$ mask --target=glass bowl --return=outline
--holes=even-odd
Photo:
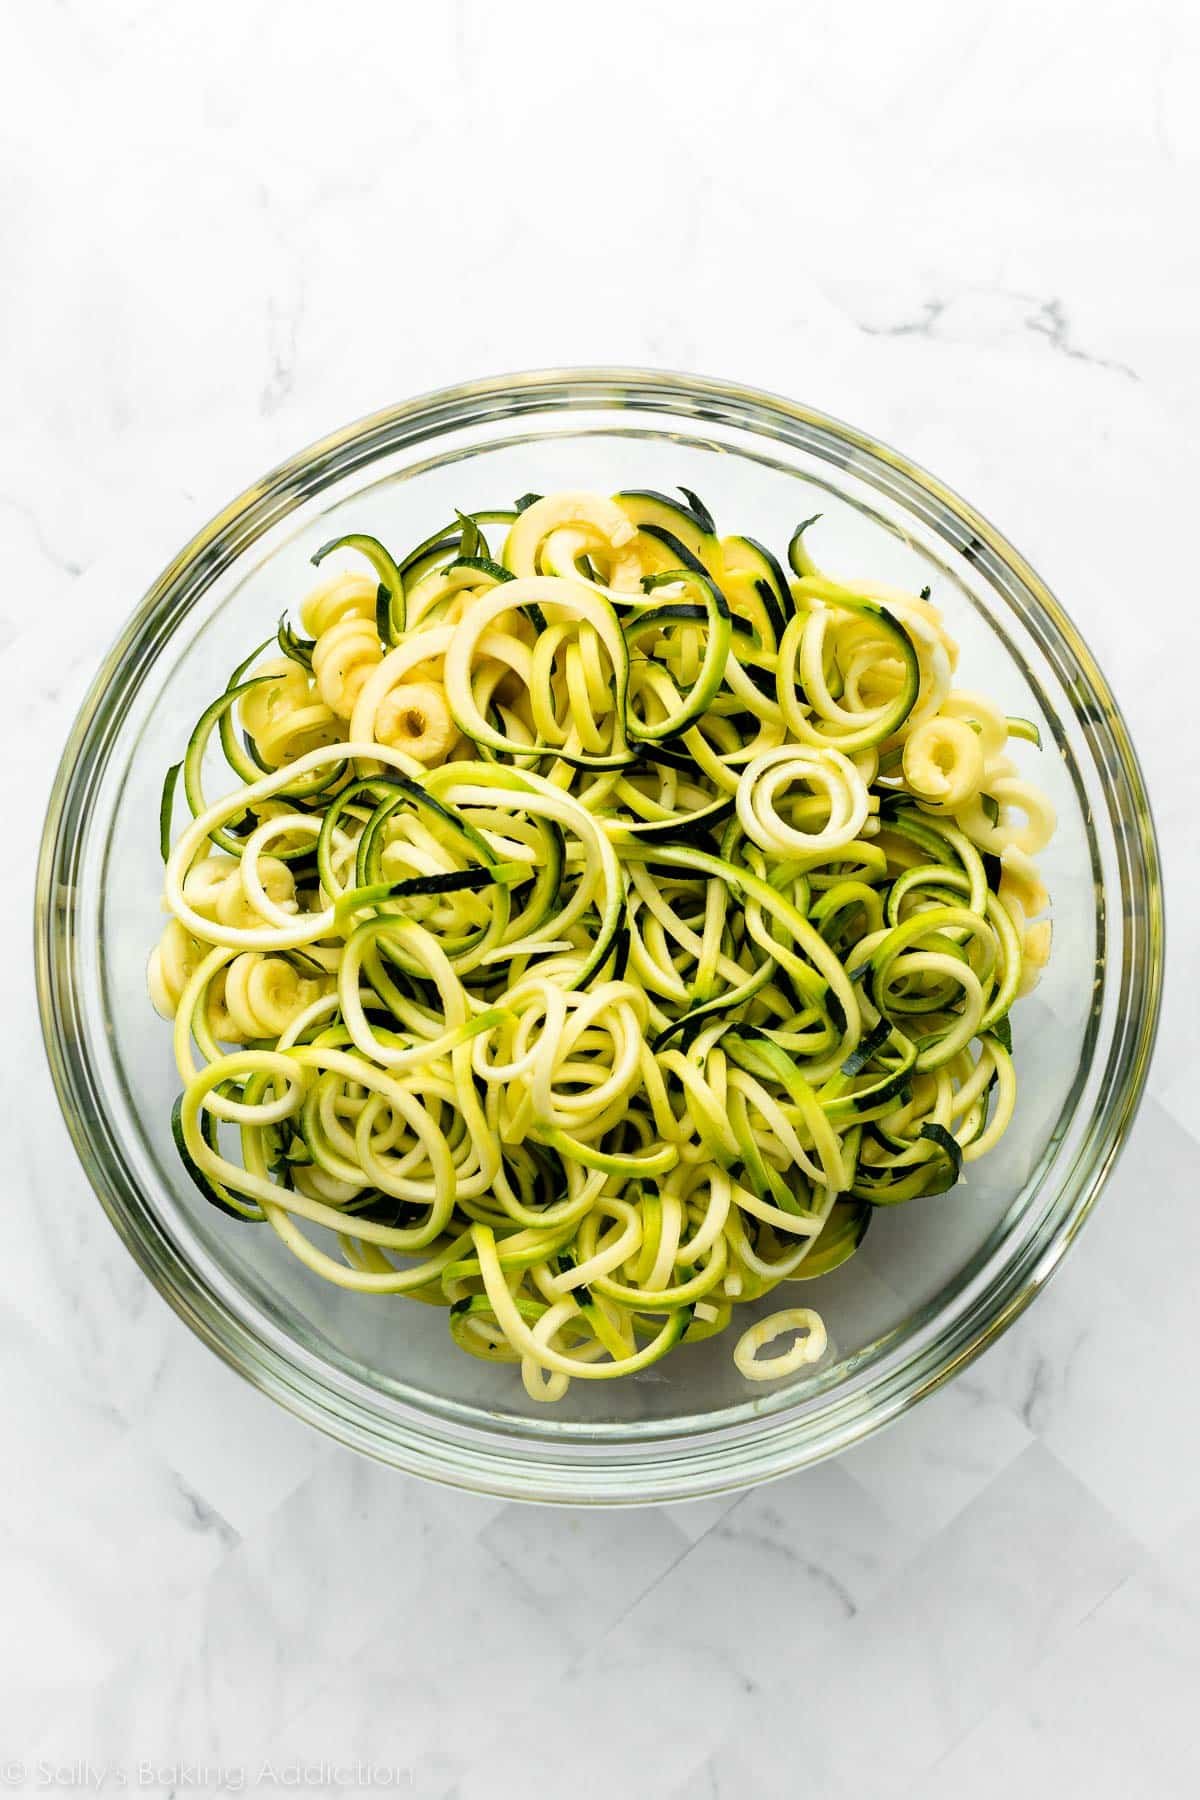
[[[1131,1121],[1146,1075],[1161,987],[1162,918],[1157,851],[1141,773],[1113,696],[1073,624],[1021,556],[970,507],[896,452],[806,407],[709,380],[622,370],[536,373],[463,385],[384,412],[329,437],[263,479],[209,524],[160,576],[105,661],[74,727],[57,776],[42,843],[37,904],[38,993],[54,1079],[78,1151],[107,1213],[148,1276],[206,1343],[277,1401],[342,1441],[410,1472],[505,1496],[592,1504],[635,1503],[714,1493],[776,1476],[840,1450],[893,1418],[962,1367],[1008,1325],[1046,1281],[1088,1214]],[[826,1317],[831,1350],[805,1377],[751,1387],[732,1367],[732,1331],[619,1383],[576,1383],[558,1407],[530,1403],[513,1368],[476,1362],[453,1346],[441,1310],[344,1292],[308,1274],[267,1231],[230,1221],[203,1203],[176,1160],[168,1121],[177,1084],[166,1027],[149,1010],[143,969],[161,924],[157,805],[164,771],[229,671],[307,589],[311,551],[331,536],[359,528],[403,546],[449,516],[559,487],[678,487],[696,489],[723,523],[779,547],[800,517],[822,515],[809,543],[829,570],[933,591],[963,649],[959,678],[1041,725],[1045,753],[1020,745],[1057,804],[1060,826],[1043,862],[1056,919],[1052,958],[1040,987],[1013,1015],[1020,1094],[1013,1127],[956,1191],[878,1212],[860,1255],[802,1293]]]

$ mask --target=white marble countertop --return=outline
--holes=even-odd
[[[0,1491],[0,1785],[170,1794],[284,1788],[360,1785],[473,1800],[537,1794],[841,1799],[1195,1796],[1200,1770],[1192,1720],[1200,1668],[1200,1458],[1194,1401],[1200,1255],[1195,806],[1177,745],[1194,716],[1200,311],[1200,15],[1186,0],[713,4],[306,4],[11,0],[0,19],[3,262],[0,268],[0,724],[9,766],[32,771],[6,788],[5,1216],[0,1361],[6,1456]],[[167,554],[252,477],[320,433],[389,401],[476,373],[608,361],[693,369],[786,391],[891,439],[968,495],[1030,555],[1096,647],[1131,722],[1156,804],[1174,910],[1167,1008],[1149,1093],[1120,1168],[1064,1270],[998,1347],[899,1425],[836,1463],[730,1501],[605,1516],[524,1508],[442,1493],[354,1458],[275,1409],[215,1361],[148,1287],[103,1217],[72,1154],[43,1068],[27,955],[35,844],[54,758],[100,651]]]

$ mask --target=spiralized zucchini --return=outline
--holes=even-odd
[[[149,961],[150,997],[173,1027],[182,1090],[172,1124],[181,1159],[205,1197],[236,1219],[264,1222],[312,1272],[346,1288],[445,1306],[454,1342],[476,1358],[516,1363],[534,1400],[560,1400],[571,1381],[615,1379],[728,1327],[736,1307],[839,1266],[861,1245],[874,1209],[946,1190],[1004,1134],[1016,1103],[1009,1014],[1049,955],[1048,897],[1033,859],[1054,832],[1054,811],[1009,754],[1037,730],[953,683],[958,651],[931,599],[832,580],[813,564],[802,525],[788,548],[791,573],[750,537],[722,537],[700,500],[636,492],[527,496],[513,509],[458,516],[399,561],[365,533],[324,546],[321,582],[207,708],[163,791],[166,928]],[[823,1355],[826,1330],[810,1307],[790,1307],[743,1332],[734,1359],[749,1380],[790,1375]],[[177,782],[193,816],[170,843]],[[207,785],[223,761],[236,782],[216,799]]]

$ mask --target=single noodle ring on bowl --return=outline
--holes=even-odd
[[[811,856],[847,846],[862,832],[870,813],[870,796],[860,773],[842,751],[783,745],[763,752],[745,767],[738,783],[736,806],[738,819],[747,836],[762,849],[780,856]],[[800,786],[801,794],[793,797],[789,818],[780,812],[778,800],[785,791]],[[806,828],[815,813],[813,828]]]
[[[791,1308],[774,1314],[750,1327],[739,1339],[734,1351],[735,1364],[746,1379],[759,1381],[782,1378],[818,1361],[825,1351],[827,1342],[825,1327],[818,1314],[807,1308]],[[786,1352],[765,1358],[759,1353],[764,1347],[790,1333],[797,1333],[795,1341]]]

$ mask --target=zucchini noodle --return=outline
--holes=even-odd
[[[751,537],[722,537],[700,500],[633,491],[527,496],[514,508],[459,515],[398,560],[375,537],[354,533],[320,549],[321,581],[207,707],[164,786],[161,826],[168,922],[149,959],[149,996],[173,1027],[181,1090],[171,1124],[182,1163],[205,1198],[236,1221],[262,1223],[315,1275],[364,1294],[399,1294],[447,1309],[453,1342],[475,1358],[515,1365],[532,1400],[560,1401],[572,1381],[618,1379],[728,1327],[737,1308],[838,1267],[861,1245],[875,1208],[946,1191],[1003,1136],[1017,1102],[1009,1010],[1034,984],[1050,952],[1049,898],[1034,859],[1054,831],[1053,809],[1011,755],[1038,732],[954,681],[958,651],[930,597],[834,580],[815,566],[800,525],[783,564]],[[748,1381],[792,1378],[826,1354],[825,1325],[810,1307],[787,1307],[741,1332],[733,1360]],[[192,816],[172,842],[177,788]]]

